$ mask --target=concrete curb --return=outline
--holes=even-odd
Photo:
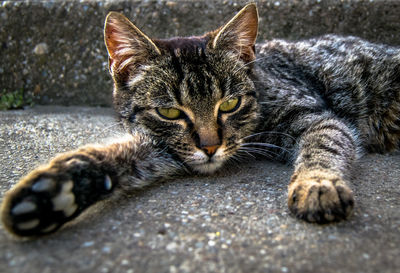
[[[105,15],[111,10],[123,12],[126,16],[132,19],[138,27],[151,36],[161,38],[165,37],[201,34],[208,30],[214,29],[225,22],[248,1],[96,1],[2,1],[0,8],[0,94],[21,89],[38,104],[110,106],[112,83],[107,71],[107,60],[102,31]],[[400,44],[400,21],[397,16],[400,12],[400,1],[361,1],[357,0],[331,1],[312,0],[308,1],[274,0],[259,0],[258,4],[260,15],[260,29],[259,40],[270,38],[280,38],[297,39],[330,33],[360,36],[367,39],[392,44]]]

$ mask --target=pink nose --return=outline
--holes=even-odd
[[[220,145],[213,145],[211,146],[203,146],[202,148],[205,153],[210,156],[213,156],[211,155],[215,154],[216,150],[218,149]]]

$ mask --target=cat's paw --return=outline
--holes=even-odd
[[[47,234],[55,231],[61,227],[66,222],[71,220],[81,213],[84,209],[98,200],[100,195],[104,194],[112,190],[113,186],[110,176],[102,174],[97,170],[93,170],[93,166],[88,161],[77,158],[67,158],[69,159],[59,161],[42,168],[35,170],[22,180],[12,189],[6,193],[1,209],[2,222],[8,231],[18,236],[38,236]]]
[[[353,210],[354,204],[354,199],[352,191],[350,189],[342,179],[336,175],[325,171],[314,170],[295,174],[293,176],[289,186],[288,201],[289,208],[297,217],[310,222],[315,222],[322,223],[341,220],[350,216]]]

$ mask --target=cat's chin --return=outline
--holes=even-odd
[[[191,167],[193,171],[204,174],[209,174],[213,173],[219,169],[223,164],[223,162],[206,162],[208,163],[196,164],[192,164]]]

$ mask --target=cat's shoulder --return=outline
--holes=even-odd
[[[353,36],[345,36],[334,34],[326,34],[321,36],[298,40],[282,39],[273,39],[256,43],[256,52],[260,55],[277,53],[281,54],[290,53],[295,53],[296,55],[306,53],[307,55],[312,54],[318,54],[320,53],[337,55],[335,54],[340,53],[350,54],[374,52],[374,54],[378,54],[381,52],[397,52],[399,47],[379,43],[375,43],[359,37]]]

